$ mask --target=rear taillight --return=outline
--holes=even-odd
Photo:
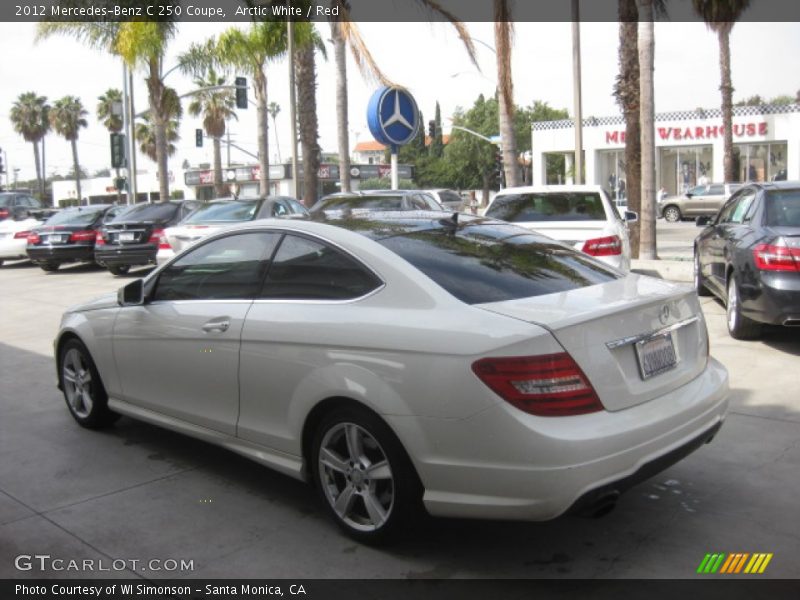
[[[753,252],[755,264],[758,269],[766,271],[800,271],[800,248],[790,248],[784,245],[770,244],[760,244],[754,248]],[[778,241],[783,244],[783,239]]]
[[[96,234],[95,242],[95,246],[102,246],[106,245],[105,239],[100,231],[97,231]]]
[[[479,379],[502,398],[519,409],[527,413],[540,416],[570,416],[602,411],[603,407],[595,391],[582,371],[568,353],[558,353],[538,356],[487,358],[479,360],[472,365],[472,369]]]
[[[70,242],[77,242],[94,241],[96,238],[96,231],[86,230],[84,231],[79,231],[73,232],[70,236]]]
[[[622,241],[617,235],[591,239],[586,241],[582,248],[583,252],[592,256],[605,256],[620,255],[622,252]]]
[[[41,241],[41,239],[37,232],[31,232],[27,237],[27,243],[35,245],[35,244],[39,244]]]
[[[4,218],[3,219],[8,217],[9,213],[8,209],[4,208],[0,208],[0,218]]]
[[[172,248],[165,234],[164,229],[155,229],[150,236],[149,243],[157,243],[159,249],[171,250]]]
[[[29,237],[31,233],[30,231],[20,231],[15,233],[14,238],[15,239],[25,239]]]

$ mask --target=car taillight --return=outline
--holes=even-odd
[[[27,238],[31,235],[31,231],[20,231],[15,233],[14,238],[15,239],[23,239]]]
[[[770,244],[760,244],[754,248],[753,252],[755,264],[758,269],[768,271],[800,271],[800,248],[790,248],[784,245]],[[779,240],[779,244],[783,244],[783,240]]]
[[[582,248],[583,252],[592,256],[605,256],[620,255],[622,252],[622,241],[617,235],[591,239],[586,241]]]
[[[8,209],[4,208],[0,208],[0,218],[7,218],[9,214]]]
[[[95,242],[95,246],[102,246],[106,244],[105,240],[103,237],[102,233],[99,231],[97,231],[96,234]]]
[[[168,250],[172,248],[165,234],[164,229],[155,229],[150,236],[149,243],[157,243],[159,249],[166,249]]]
[[[594,389],[582,371],[568,353],[558,353],[538,356],[487,358],[476,361],[471,368],[480,380],[507,402],[527,413],[540,416],[569,416],[585,414],[603,410],[602,404]]]
[[[27,237],[27,243],[35,245],[35,244],[39,244],[41,241],[41,239],[37,232],[31,232]]]
[[[85,231],[81,231],[73,232],[70,236],[70,242],[77,242],[94,241],[96,238],[96,231],[87,230]]]

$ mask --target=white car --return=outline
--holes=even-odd
[[[215,443],[298,479],[313,482],[329,514],[351,537],[372,542],[402,529],[422,507],[435,516],[548,520],[570,511],[608,512],[621,491],[665,468],[712,439],[726,417],[728,380],[726,369],[710,356],[705,320],[693,288],[634,274],[624,274],[545,237],[500,221],[464,215],[444,219],[441,212],[370,213],[332,225],[309,221],[262,220],[211,235],[142,280],[65,313],[55,343],[58,379],[71,414],[80,425],[92,428],[111,424],[122,414]]]
[[[0,222],[0,266],[7,260],[26,259],[27,238],[32,229],[42,224],[42,221],[31,218],[27,218],[20,220],[6,219]]]
[[[639,216],[629,211],[622,217],[600,185],[553,185],[549,186],[530,186],[504,189],[497,194],[485,212],[485,216],[504,220],[534,230],[571,246],[623,271],[630,270],[630,245],[627,222],[636,220]]]

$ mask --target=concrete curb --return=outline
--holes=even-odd
[[[631,271],[641,274],[678,282],[693,282],[693,264],[691,259],[678,260],[674,259],[651,260],[631,259]]]

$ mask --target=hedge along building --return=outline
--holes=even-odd
[[[721,109],[696,109],[696,110],[656,114],[655,128],[657,185],[671,195],[681,193],[699,183],[721,182],[724,177],[723,161],[724,155]],[[784,105],[736,106],[733,110],[734,165],[736,181],[800,180],[800,104]],[[625,165],[625,124],[622,116],[600,118],[590,117],[583,120],[584,165],[585,181],[603,186],[614,197],[624,197]],[[574,123],[570,120],[532,123],[532,173],[534,185],[545,184],[572,183],[574,171]],[[549,159],[562,154],[565,158],[563,172],[551,166],[562,162]]]

